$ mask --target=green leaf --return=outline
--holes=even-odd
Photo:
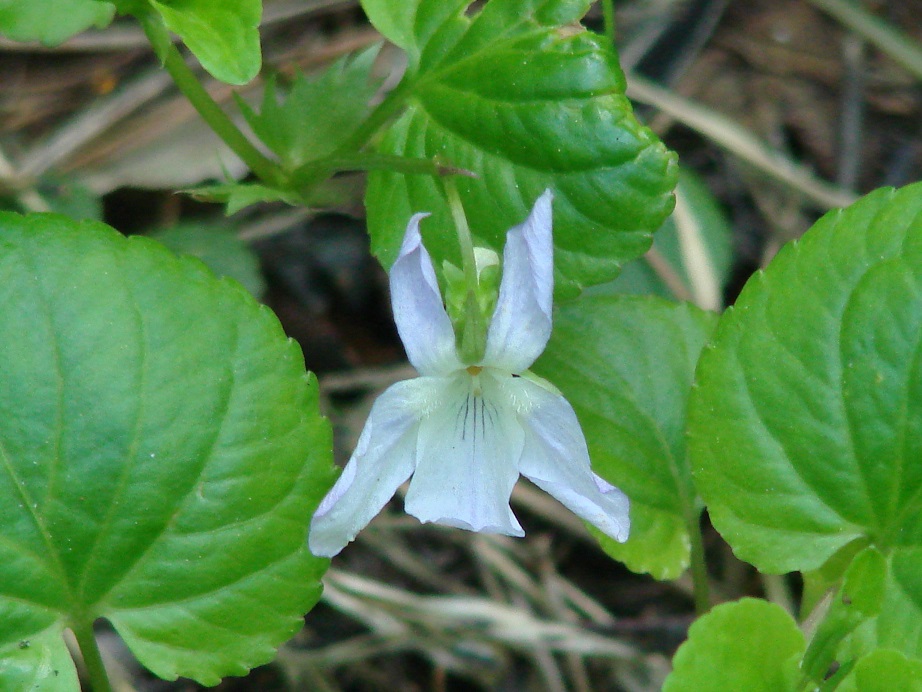
[[[282,202],[292,205],[298,205],[302,200],[296,193],[271,187],[257,183],[242,183],[230,182],[199,186],[182,190],[186,193],[201,201],[216,202],[226,204],[226,214],[232,215],[245,208],[255,204],[267,202]]]
[[[0,647],[0,680],[3,684],[3,689],[12,690],[27,690],[31,692],[79,692],[80,688],[76,668],[67,648],[61,645],[61,635],[57,628],[52,628]]]
[[[589,289],[592,294],[628,293],[653,294],[669,298],[686,296],[699,305],[717,309],[723,305],[722,292],[728,281],[732,263],[732,237],[729,222],[713,196],[698,176],[688,169],[681,169],[676,195],[677,201],[676,212],[666,220],[654,237],[653,249],[681,291],[677,290],[663,278],[662,268],[659,272],[648,255],[625,265],[615,281]],[[682,232],[676,222],[681,216]]]
[[[371,71],[380,46],[374,46],[357,55],[341,59],[316,78],[310,79],[299,73],[284,100],[280,104],[274,80],[267,81],[260,113],[256,113],[244,100],[238,98],[238,104],[251,127],[264,143],[278,155],[290,170],[306,163],[330,155],[352,135],[367,115],[369,101],[377,90],[379,83],[371,78]]]
[[[745,598],[740,601],[719,605],[695,622],[690,628],[688,641],[679,648],[673,660],[673,670],[664,683],[663,692],[727,692],[731,690],[750,692],[793,692],[798,690],[798,662],[804,648],[804,638],[793,619],[778,605],[757,599]]]
[[[691,305],[674,303],[648,296],[585,297],[559,306],[554,316],[554,329],[548,347],[533,369],[556,385],[574,407],[587,438],[594,471],[630,496],[632,528],[628,542],[601,541],[607,552],[637,572],[648,572],[660,579],[677,577],[689,563],[688,524],[697,521],[701,506],[694,490],[686,456],[685,441],[686,406],[696,361],[718,318]]]
[[[910,659],[895,650],[879,649],[860,660],[850,674],[837,689],[837,692],[916,692],[922,692],[922,661]]]
[[[876,640],[878,646],[897,649],[913,657],[922,659],[922,548],[909,548],[896,551],[891,557],[890,577],[884,597],[884,601],[876,625]]]
[[[922,559],[922,548],[901,548],[893,551],[888,557],[887,577],[878,615],[861,623],[850,636],[844,640],[836,653],[837,660],[855,662],[881,648],[897,650],[910,657],[922,659]]]
[[[723,316],[712,346],[702,357],[690,409],[690,446],[697,485],[708,506],[712,521],[740,557],[768,573],[815,569],[851,541],[867,541],[885,553],[893,546],[922,544],[922,205],[922,184],[898,190],[878,190],[846,209],[825,215],[800,241],[784,248],[765,271],[750,279],[735,307]]]
[[[397,8],[378,2],[365,2],[370,17],[388,36],[407,49],[411,65],[398,93],[409,94],[407,111],[388,129],[379,148],[384,153],[421,159],[434,158],[477,174],[478,179],[460,178],[456,181],[476,242],[501,251],[506,231],[525,217],[536,199],[547,188],[554,189],[555,255],[559,294],[574,295],[580,287],[614,279],[621,264],[644,253],[653,233],[672,209],[677,170],[674,157],[632,114],[618,60],[605,39],[574,25],[591,3],[565,0],[492,0],[471,16],[463,13],[469,1],[418,0]],[[426,244],[438,267],[445,260],[461,264],[449,211],[435,179],[381,171],[371,173],[366,199],[373,249],[387,267],[395,260],[407,222],[414,212],[432,212],[434,218],[423,227]]]
[[[116,9],[111,3],[91,0],[0,0],[0,34],[16,41],[39,41],[47,45],[56,45],[92,26],[103,28],[111,22]]]
[[[835,658],[840,642],[864,622],[877,616],[880,612],[887,578],[887,566],[885,558],[875,548],[867,548],[853,560],[845,574],[843,583],[820,623],[804,657],[802,667],[805,673],[819,683],[825,679]]]
[[[73,221],[56,215],[21,216],[0,214],[0,333],[17,336],[0,340],[0,645],[38,639],[48,643],[30,659],[36,668],[67,655],[63,640],[52,637],[68,625],[84,630],[98,617],[108,618],[141,662],[162,678],[189,677],[210,685],[272,659],[275,648],[299,628],[302,614],[316,601],[327,561],[313,558],[304,545],[309,518],[333,480],[329,427],[318,411],[316,381],[305,373],[299,347],[286,338],[276,318],[235,283],[217,279],[199,260],[175,257],[160,244],[143,237],[124,238],[102,223]]]
[[[266,285],[262,275],[258,258],[248,245],[239,239],[234,228],[229,228],[226,223],[186,222],[168,228],[155,231],[149,235],[177,253],[191,255],[201,260],[219,277],[227,276],[237,281],[258,300],[265,291]]]
[[[232,84],[244,84],[252,80],[259,72],[261,65],[260,39],[258,30],[262,9],[261,0],[149,0],[151,5],[161,15],[167,28],[179,35],[205,69],[217,79]]]

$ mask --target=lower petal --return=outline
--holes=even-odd
[[[523,536],[524,532],[509,506],[510,495],[519,475],[516,464],[522,450],[524,434],[514,415],[497,395],[490,376],[475,378],[462,374],[446,389],[444,402],[421,424],[419,433],[418,464],[405,501],[406,511],[421,520],[481,532]]]
[[[369,523],[413,472],[416,461],[416,445],[420,414],[426,405],[432,391],[438,388],[430,378],[419,378],[395,384],[384,392],[375,402],[353,454],[336,483],[321,503],[312,520],[309,536],[309,546],[312,553],[322,557],[331,557],[339,552]]]
[[[553,496],[574,513],[615,540],[625,542],[629,533],[629,501],[625,494],[592,472],[585,439],[574,411],[566,399],[522,378],[516,381],[516,385],[526,389],[533,408],[522,415],[522,424],[525,429],[525,444],[519,469],[521,473],[546,492]]]

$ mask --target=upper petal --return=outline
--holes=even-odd
[[[508,385],[520,389],[522,397],[528,401],[529,407],[522,407],[522,424],[525,431],[525,444],[519,468],[520,472],[583,519],[614,539],[623,542],[627,540],[630,526],[628,498],[619,490],[592,472],[586,442],[575,413],[569,403],[561,396],[523,378],[518,378]]]
[[[544,349],[551,333],[551,316],[553,289],[552,193],[547,189],[536,202],[528,218],[521,224],[508,232],[503,257],[502,277],[498,299],[488,331],[484,363],[513,372],[520,372],[528,368]]]
[[[509,498],[519,474],[516,464],[523,447],[523,432],[507,400],[502,397],[493,380],[486,372],[475,379],[464,372],[453,378],[445,389],[443,398],[422,423],[419,432],[419,461],[405,501],[406,511],[424,522],[433,522],[476,531],[521,536],[525,534],[509,506]]]
[[[331,557],[341,551],[370,521],[395,493],[397,488],[412,474],[416,464],[417,435],[421,410],[425,409],[432,392],[437,389],[429,377],[395,383],[376,400],[353,454],[336,483],[321,503],[312,520],[309,535],[309,546],[312,553],[322,557]]]
[[[419,230],[419,223],[427,214],[417,214],[412,217],[408,225],[399,256],[390,270],[390,284],[393,312],[397,328],[410,361],[422,375],[443,375],[460,368],[461,364],[457,356],[455,336],[451,322],[445,310],[430,257],[422,242]]]

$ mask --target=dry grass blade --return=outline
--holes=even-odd
[[[631,75],[628,79],[627,95],[632,99],[657,108],[696,131],[771,177],[798,191],[823,208],[841,207],[849,205],[857,198],[855,194],[818,178],[805,167],[770,147],[752,133],[731,119],[711,109],[684,98],[637,75]]]

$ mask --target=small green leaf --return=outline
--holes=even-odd
[[[755,599],[746,598],[736,602],[719,605],[695,622],[690,628],[688,641],[679,648],[673,660],[673,670],[664,683],[663,692],[794,692],[798,689],[798,662],[804,648],[804,638],[793,619],[780,607],[772,603]]]
[[[915,659],[909,659],[900,652],[887,649],[878,649],[860,660],[849,675],[836,690],[842,692],[922,692],[922,661]]]
[[[267,81],[260,113],[254,112],[245,101],[238,99],[238,104],[251,127],[264,143],[278,155],[290,170],[309,162],[331,154],[351,136],[367,115],[369,101],[378,88],[377,82],[371,78],[371,71],[380,46],[374,46],[357,55],[341,59],[316,78],[310,79],[299,73],[283,101],[279,102],[274,79]]]
[[[922,545],[922,249],[922,184],[874,192],[848,208],[827,214],[798,242],[785,247],[766,270],[750,280],[733,309],[722,318],[712,347],[703,353],[690,409],[690,447],[696,480],[714,524],[741,558],[770,573],[816,569],[849,542],[863,539],[886,553],[894,546]]]
[[[887,579],[887,566],[885,558],[874,548],[867,548],[854,559],[845,574],[843,583],[819,625],[811,641],[802,663],[803,671],[819,683],[825,679],[836,656],[840,643],[864,622],[876,617],[880,611]]]
[[[188,222],[148,234],[178,254],[186,254],[199,258],[219,277],[227,276],[237,281],[258,300],[265,292],[266,286],[261,271],[258,258],[248,245],[239,239],[235,230],[224,223]]]
[[[555,257],[560,295],[574,295],[580,287],[614,279],[621,265],[647,251],[654,232],[672,209],[677,170],[674,156],[633,116],[615,54],[603,38],[574,25],[591,3],[566,0],[492,0],[470,16],[464,13],[469,1],[417,0],[398,7],[382,2],[365,2],[372,21],[409,52],[410,64],[401,90],[410,94],[408,108],[386,133],[379,147],[383,153],[421,159],[439,158],[444,163],[474,172],[479,178],[459,178],[457,185],[477,243],[501,250],[505,232],[524,218],[539,195],[547,188],[554,189]],[[406,176],[392,171],[372,172],[366,197],[373,249],[387,267],[394,261],[408,220],[414,212],[431,212],[435,218],[425,226],[426,245],[438,266],[445,260],[461,264],[450,213],[436,181],[427,176]]]
[[[292,205],[298,205],[302,200],[296,193],[271,187],[257,183],[243,183],[229,182],[196,187],[182,190],[186,193],[201,201],[216,202],[226,204],[226,214],[232,215],[249,206],[260,203],[269,202],[282,202]]]
[[[27,690],[31,692],[79,692],[80,686],[74,662],[65,646],[61,646],[61,634],[58,628],[51,628],[0,647],[0,680],[4,690]]]
[[[47,45],[56,45],[92,26],[103,28],[111,22],[116,9],[111,3],[94,0],[0,0],[0,34],[16,41],[39,41]]]
[[[244,84],[252,80],[259,72],[261,65],[260,39],[258,30],[262,9],[262,0],[148,0],[162,17],[167,28],[179,35],[205,69],[217,79],[232,84]]]
[[[687,304],[675,304],[655,297],[622,296],[585,297],[562,305],[555,311],[553,336],[534,370],[554,383],[574,407],[585,433],[595,471],[630,496],[632,526],[629,540],[624,544],[602,541],[605,550],[637,572],[648,572],[660,579],[677,577],[689,563],[688,524],[697,520],[701,507],[694,490],[686,456],[684,433],[687,401],[697,358],[718,317]]]
[[[304,543],[310,516],[333,481],[329,428],[318,412],[316,382],[305,373],[299,347],[286,338],[276,318],[235,283],[217,279],[199,260],[175,257],[160,244],[143,237],[124,238],[102,223],[73,221],[57,215],[20,216],[0,213],[0,333],[17,336],[0,341],[0,646],[28,640],[44,641],[30,660],[36,669],[67,656],[61,628],[87,629],[97,617],[107,618],[144,665],[163,678],[189,677],[210,685],[272,659],[275,648],[299,628],[302,616],[320,596],[319,578],[329,562],[310,556]]]

